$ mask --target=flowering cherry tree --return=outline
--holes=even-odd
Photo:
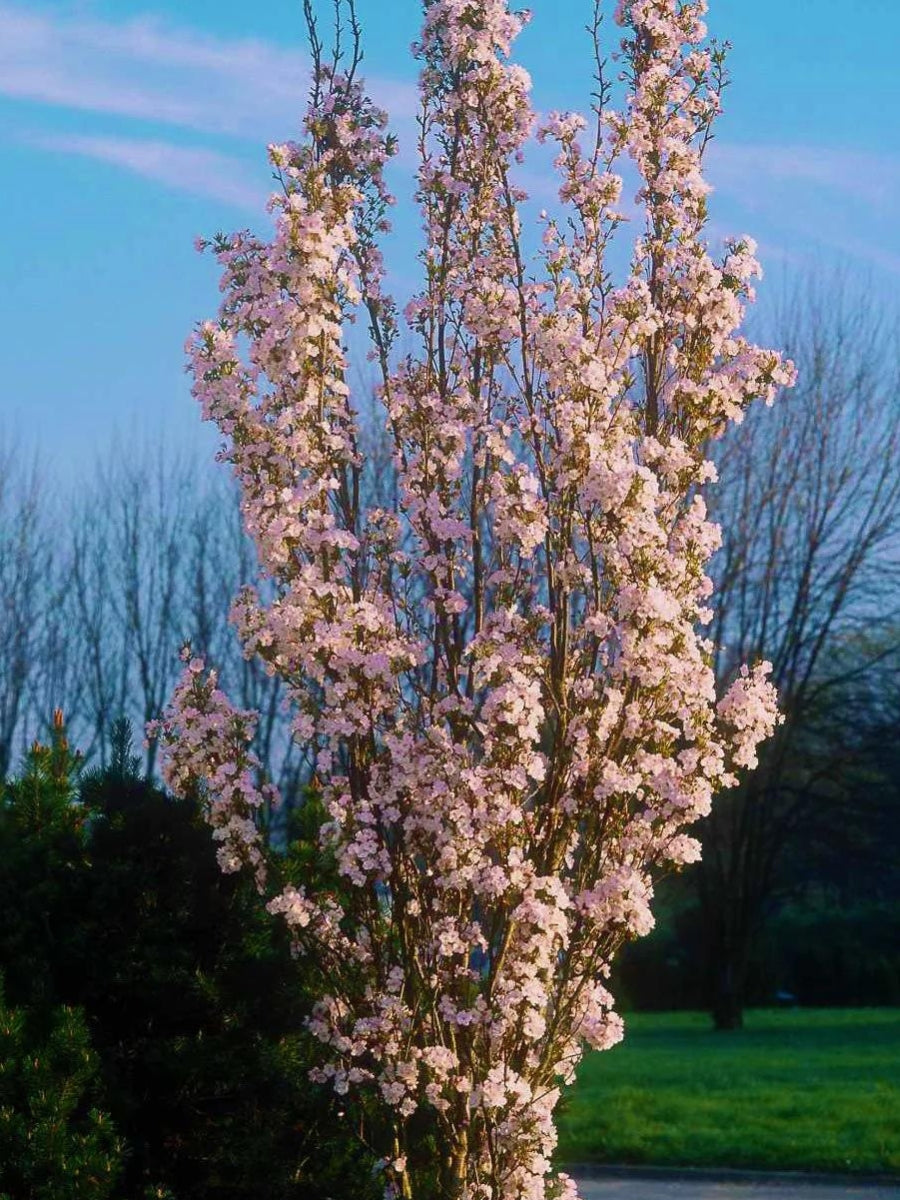
[[[793,368],[737,333],[758,267],[749,238],[710,251],[702,160],[725,80],[722,50],[706,41],[704,0],[627,0],[619,5],[621,90],[607,82],[600,48],[600,10],[593,12],[597,84],[591,119],[556,112],[538,122],[529,100],[529,75],[509,57],[525,18],[499,0],[426,0],[421,38],[417,198],[424,225],[421,290],[400,314],[386,292],[378,243],[391,201],[382,175],[395,143],[358,77],[358,33],[352,7],[345,12],[352,50],[326,58],[311,19],[314,77],[302,141],[269,149],[281,186],[271,202],[276,228],[271,241],[243,233],[215,239],[225,296],[217,320],[201,325],[189,343],[196,398],[223,435],[266,588],[238,595],[233,615],[245,648],[288,686],[295,737],[311,751],[325,812],[320,844],[347,884],[338,894],[299,879],[268,901],[321,972],[322,992],[310,1026],[324,1046],[319,1076],[341,1093],[367,1090],[380,1098],[389,1131],[381,1162],[387,1195],[465,1200],[544,1200],[575,1197],[574,1182],[551,1171],[554,1107],[585,1046],[608,1048],[623,1036],[606,980],[617,948],[650,929],[653,877],[699,856],[687,830],[773,729],[777,711],[765,664],[743,669],[726,694],[717,698],[704,626],[711,586],[704,570],[720,536],[707,517],[701,490],[716,477],[704,450],[756,397],[771,402]],[[251,748],[255,714],[234,709],[205,663],[190,657],[162,727],[167,783],[201,788],[225,871],[248,864],[267,891],[255,814],[268,795]],[[370,507],[344,334],[358,313],[367,321],[397,474],[393,508]],[[532,136],[554,147],[560,202],[527,240],[517,167]],[[626,223],[618,164],[630,160],[639,178],[637,234],[625,278],[613,279],[607,249]],[[423,1121],[435,1132],[427,1152],[414,1144]]]

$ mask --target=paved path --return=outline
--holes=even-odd
[[[625,1175],[601,1175],[591,1178],[580,1177],[578,1183],[580,1200],[900,1200],[900,1183],[815,1182],[804,1179],[762,1177],[755,1179],[740,1177],[717,1179],[708,1176],[667,1178],[656,1176],[648,1177],[629,1173]]]

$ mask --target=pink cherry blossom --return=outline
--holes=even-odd
[[[214,239],[224,298],[216,319],[200,325],[187,345],[196,396],[241,487],[243,518],[259,552],[260,586],[237,596],[232,615],[245,649],[285,682],[295,737],[309,749],[326,815],[319,836],[343,883],[337,894],[300,878],[267,901],[324,981],[309,1027],[323,1049],[314,1077],[351,1096],[364,1090],[381,1102],[388,1134],[379,1158],[387,1196],[424,1195],[410,1141],[413,1121],[430,1120],[439,1143],[442,1194],[461,1200],[576,1200],[573,1181],[552,1171],[553,1109],[585,1046],[607,1049],[624,1033],[606,982],[621,943],[652,929],[653,878],[699,856],[688,830],[773,730],[778,716],[766,664],[745,668],[722,697],[711,670],[709,560],[720,542],[702,497],[716,477],[705,450],[756,399],[768,404],[793,380],[793,366],[738,332],[759,271],[750,238],[735,239],[717,256],[708,243],[703,151],[720,106],[724,60],[706,40],[704,0],[624,0],[619,5],[623,94],[618,108],[604,83],[591,130],[583,117],[551,113],[538,128],[526,73],[509,57],[525,19],[498,0],[431,0],[419,42],[421,113],[416,195],[423,221],[422,288],[402,312],[385,292],[380,243],[391,201],[382,174],[394,144],[357,75],[316,59],[311,102],[300,141],[269,148],[281,187],[270,203],[275,229],[268,241],[247,233]],[[233,710],[204,664],[191,658],[161,727],[168,785],[200,790],[226,871],[246,863],[266,886],[256,813],[275,799],[251,751],[254,715]],[[394,505],[370,506],[360,415],[368,397],[354,397],[344,332],[360,314],[368,322],[394,476]],[[559,203],[528,251],[516,167],[533,135],[556,146]],[[607,248],[629,230],[621,208],[626,158],[640,179],[629,269],[614,279]]]

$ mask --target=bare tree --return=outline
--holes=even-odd
[[[741,1024],[747,972],[754,942],[778,892],[786,854],[795,850],[833,789],[835,774],[852,755],[852,729],[833,720],[834,702],[853,676],[862,677],[898,652],[896,619],[900,603],[900,393],[893,334],[871,304],[854,304],[846,290],[813,289],[795,296],[780,324],[788,351],[799,365],[799,386],[780,400],[774,412],[753,412],[727,439],[720,454],[715,513],[727,535],[715,566],[717,600],[712,632],[718,677],[725,683],[741,660],[770,659],[786,720],[763,755],[761,769],[717,805],[703,829],[703,861],[694,873],[709,957],[710,1006],[718,1028]]]
[[[151,450],[115,445],[107,460],[99,464],[93,483],[72,513],[69,576],[77,622],[70,635],[77,641],[82,670],[86,749],[102,763],[108,761],[110,731],[115,720],[124,715],[140,730],[158,713],[178,668],[178,646],[191,635],[192,548],[201,474],[192,460],[167,455],[163,446]],[[149,743],[144,767],[152,774],[156,745]]]
[[[283,686],[256,663],[246,662],[227,619],[233,595],[257,576],[255,551],[243,532],[236,490],[198,456],[170,455],[164,446],[115,444],[96,465],[90,485],[77,487],[76,499],[50,492],[36,467],[25,464],[15,444],[0,451],[0,779],[34,737],[46,735],[56,707],[64,710],[71,737],[89,761],[107,765],[113,724],[125,715],[139,732],[159,711],[179,670],[179,650],[187,641],[218,667],[237,701],[261,712],[256,748],[261,761],[287,798],[298,796],[308,769],[303,748],[293,743],[281,706]],[[144,769],[153,773],[156,745],[149,744]]]
[[[86,643],[79,625],[77,599],[72,586],[72,562],[65,557],[65,540],[53,537],[49,568],[44,587],[46,600],[41,618],[35,631],[34,646],[35,655],[29,680],[26,724],[29,737],[36,736],[46,742],[50,738],[57,709],[63,711],[68,729],[80,750],[89,728],[86,710],[88,695],[85,672]]]
[[[0,448],[0,780],[8,773],[16,747],[27,739],[30,714],[29,703],[42,644],[42,624],[48,612],[54,565],[41,479],[36,465],[23,463],[20,450],[14,443]]]
[[[129,709],[129,685],[128,650],[125,632],[118,619],[113,582],[117,568],[110,510],[101,487],[95,486],[73,511],[68,576],[71,600],[75,615],[69,638],[76,643],[75,654],[81,663],[82,703],[80,709],[81,723],[70,726],[88,758],[98,760],[101,766],[107,765],[113,722]]]
[[[73,614],[66,639],[68,658],[80,664],[69,684],[69,713],[77,691],[79,721],[70,722],[88,757],[107,763],[113,722],[125,715],[139,731],[156,716],[179,670],[179,651],[186,642],[216,666],[241,704],[262,711],[257,737],[259,758],[290,796],[301,783],[302,748],[292,745],[282,716],[280,684],[243,658],[228,619],[232,595],[256,577],[255,552],[242,531],[236,490],[198,457],[169,455],[164,447],[114,447],[95,472],[94,482],[73,510],[67,572],[68,604]],[[151,740],[146,752],[144,768],[152,774],[157,749]]]

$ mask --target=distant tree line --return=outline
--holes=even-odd
[[[242,657],[227,620],[232,595],[255,577],[252,553],[242,533],[235,495],[206,462],[158,448],[128,446],[117,442],[96,468],[91,482],[61,496],[36,464],[25,464],[15,446],[7,446],[0,468],[0,634],[5,650],[0,662],[0,777],[7,775],[35,737],[47,736],[55,708],[63,708],[73,743],[81,747],[87,761],[102,768],[111,760],[111,732],[116,721],[125,716],[139,732],[163,709],[180,669],[179,650],[187,642],[218,667],[236,701],[263,713],[258,732],[259,754],[289,797],[296,791],[301,772],[301,751],[283,735],[278,684]],[[157,745],[151,739],[143,749],[143,770],[154,775]]]
[[[710,629],[718,678],[726,686],[740,661],[771,660],[785,719],[753,775],[721,799],[700,830],[704,860],[671,883],[664,898],[665,928],[680,930],[677,953],[662,933],[626,958],[634,1001],[643,1004],[640,971],[672,974],[658,954],[682,959],[692,984],[672,980],[673,998],[707,1006],[723,1029],[740,1024],[743,1005],[775,991],[812,997],[893,996],[892,987],[828,990],[829,969],[809,956],[784,962],[788,926],[797,933],[814,910],[839,939],[860,903],[883,930],[882,908],[896,902],[900,709],[900,406],[895,331],[875,307],[838,282],[797,292],[786,300],[776,322],[777,337],[799,366],[799,385],[771,409],[754,409],[717,452],[720,481],[710,498],[727,538],[715,562],[716,606]],[[160,713],[179,671],[178,650],[186,641],[218,668],[235,702],[262,711],[256,750],[291,807],[300,801],[312,766],[286,731],[278,682],[242,658],[227,619],[231,595],[255,578],[254,556],[243,534],[234,493],[211,466],[190,458],[118,443],[76,494],[63,494],[9,442],[0,458],[0,777],[9,774],[35,737],[48,737],[55,707],[63,708],[72,741],[100,769],[111,763],[114,722],[126,716],[138,731]],[[391,456],[373,408],[365,452],[378,459],[379,505],[395,503]],[[142,771],[153,777],[157,748],[152,741],[143,750]]]

